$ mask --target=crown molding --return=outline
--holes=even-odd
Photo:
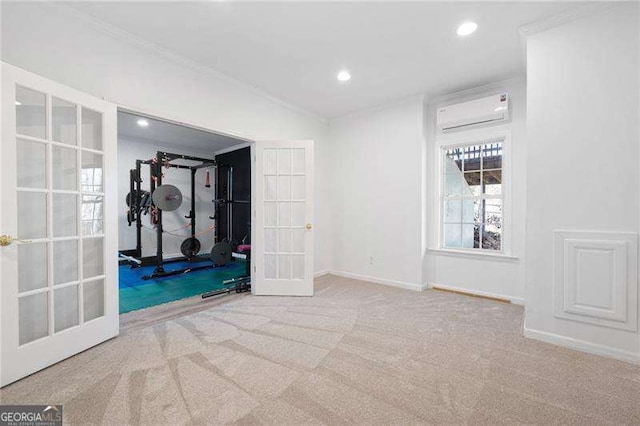
[[[133,34],[114,25],[100,20],[77,9],[70,5],[52,1],[38,3],[41,7],[60,12],[70,17],[78,20],[88,25],[93,29],[127,44],[156,55],[191,70],[205,74],[228,83],[257,95],[290,110],[327,124],[327,118],[281,99],[257,87],[237,79],[208,66],[178,54],[171,50],[160,46],[146,39]]]
[[[568,23],[590,15],[602,12],[621,3],[629,3],[624,1],[618,1],[617,0],[604,2],[593,2],[579,5],[560,13],[520,26],[519,31],[524,37],[528,37]]]

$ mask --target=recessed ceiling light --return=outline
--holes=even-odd
[[[22,105],[23,104],[19,101],[15,101],[15,105],[18,106]]]
[[[147,127],[149,126],[149,122],[145,119],[138,119],[137,121],[137,125],[141,127]]]
[[[477,30],[478,26],[477,23],[469,21],[464,23],[459,26],[457,30],[457,34],[460,36],[465,36],[469,35],[473,33]]]
[[[337,79],[342,82],[350,81],[351,77],[350,73],[346,70],[341,70],[337,75]]]

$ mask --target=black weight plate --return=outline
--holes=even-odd
[[[201,242],[196,238],[186,238],[182,243],[180,247],[180,251],[185,257],[190,258],[196,256],[199,252],[201,248]]]
[[[153,202],[158,208],[164,211],[173,211],[179,208],[182,203],[182,194],[180,190],[176,187],[172,185],[167,184],[163,184],[156,188],[152,195]]]
[[[219,242],[214,245],[211,251],[211,259],[214,264],[218,266],[222,266],[226,264],[231,261],[232,256],[232,252],[231,247],[228,243],[224,242]]]
[[[144,203],[144,197],[147,196],[148,196],[148,192],[144,190],[141,190],[141,199],[140,203],[142,207]],[[128,207],[131,207],[132,204],[131,193],[128,193],[125,200]],[[134,190],[134,194],[138,192]]]

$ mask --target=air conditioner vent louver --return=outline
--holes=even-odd
[[[441,107],[437,109],[437,125],[439,130],[443,132],[464,128],[470,126],[495,122],[500,122],[508,120],[509,116],[509,98],[507,93],[502,93],[462,103]]]

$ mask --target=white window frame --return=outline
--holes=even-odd
[[[485,130],[475,130],[452,134],[441,134],[436,138],[434,157],[436,161],[437,178],[436,183],[437,187],[434,192],[437,196],[437,201],[434,213],[437,218],[436,226],[437,240],[437,250],[455,253],[505,257],[511,257],[511,243],[512,225],[511,214],[512,210],[511,199],[512,178],[511,167],[512,162],[511,151],[511,130],[509,125],[499,129]],[[497,140],[502,138],[502,194],[503,216],[501,250],[491,250],[479,248],[464,248],[448,247],[444,245],[443,225],[444,213],[444,151],[453,148],[472,145],[476,145]]]

